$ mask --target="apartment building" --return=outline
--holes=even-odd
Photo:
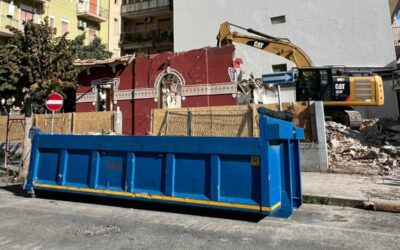
[[[110,6],[114,9],[119,9],[120,4],[114,0],[49,0],[0,0],[0,45],[5,44],[7,39],[13,35],[5,28],[8,25],[22,29],[24,21],[29,20],[33,20],[40,23],[46,16],[49,18],[49,25],[57,29],[57,35],[59,36],[68,32],[68,38],[72,39],[82,33],[86,33],[86,42],[91,42],[96,36],[101,38],[103,43],[107,44],[109,50],[119,55],[119,51],[118,44],[109,45],[110,29],[114,32],[114,25],[109,25],[109,18],[114,18],[114,15],[119,15],[119,13],[112,12],[110,17]]]
[[[122,30],[120,43],[123,54],[130,54],[134,53],[141,54],[150,54],[173,50],[173,0],[123,0],[121,8]]]

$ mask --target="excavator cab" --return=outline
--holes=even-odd
[[[324,101],[326,119],[327,118],[354,128],[358,128],[362,123],[361,115],[350,107],[356,103],[353,100],[356,94],[351,92],[351,81],[352,73],[345,72],[341,69],[330,67],[324,68],[315,67],[311,68],[302,68],[298,69],[298,79],[296,82],[296,101]],[[369,76],[363,76],[362,80],[369,85],[362,91],[370,91],[371,87],[370,86],[374,78]],[[366,105],[363,102],[362,105]]]
[[[307,101],[312,100],[316,101],[333,102],[331,101],[340,102],[344,102],[348,101],[351,93],[350,90],[350,79],[348,75],[344,75],[341,71],[336,69],[332,67],[324,68],[315,67],[311,68],[302,68],[298,69],[298,80],[296,83],[296,99],[299,101]]]

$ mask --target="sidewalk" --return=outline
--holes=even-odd
[[[369,208],[377,210],[396,212],[400,212],[400,178],[389,177],[371,176],[340,174],[324,173],[302,172],[302,190],[305,202],[308,203],[327,203],[346,206],[361,207]]]

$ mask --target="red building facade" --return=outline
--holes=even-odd
[[[155,55],[134,57],[126,56],[121,58],[92,62],[78,62],[77,66],[84,66],[86,70],[79,75],[78,82],[81,86],[77,91],[76,112],[82,112],[121,109],[123,116],[123,133],[129,135],[144,135],[150,130],[151,110],[158,108],[171,108],[232,105],[236,104],[237,85],[232,80],[232,70],[234,66],[234,46],[213,48],[205,48],[179,53],[164,53]]]

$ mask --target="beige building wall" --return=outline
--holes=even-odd
[[[24,20],[32,19],[39,24],[46,16],[49,17],[49,24],[57,30],[56,36],[62,35],[63,29],[69,33],[67,38],[72,39],[84,32],[86,35],[86,43],[88,43],[96,36],[100,38],[105,45],[109,43],[109,7],[115,0],[27,0],[0,0],[0,46],[6,43],[8,38],[13,35],[5,27],[8,25],[22,29]],[[114,8],[119,11],[120,5]]]
[[[121,51],[119,43],[120,39],[121,31],[121,1],[123,0],[110,0],[109,3],[109,30],[108,39],[109,43],[108,50],[113,53],[112,57],[118,57],[121,55]]]

